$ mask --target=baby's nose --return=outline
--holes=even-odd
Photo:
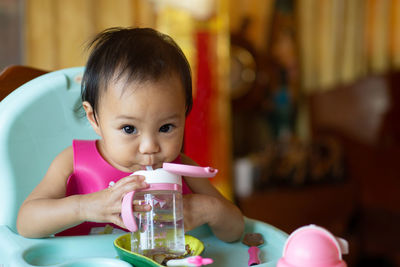
[[[139,149],[140,153],[145,154],[151,154],[159,152],[159,145],[157,139],[153,136],[143,136],[141,140]]]

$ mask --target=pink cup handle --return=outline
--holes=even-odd
[[[259,254],[260,250],[258,247],[253,246],[248,249],[249,257],[248,266],[257,265],[261,263],[259,258]]]
[[[135,192],[136,191],[134,191],[127,193],[124,197],[122,203],[121,216],[124,223],[127,229],[131,232],[136,232],[138,228],[133,214],[133,200]]]

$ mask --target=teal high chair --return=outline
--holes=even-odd
[[[11,93],[0,102],[0,204],[0,266],[65,266],[130,266],[129,264],[117,259],[117,255],[112,242],[119,236],[114,234],[106,235],[66,237],[54,237],[39,239],[28,239],[18,235],[16,229],[16,220],[19,207],[27,196],[41,180],[54,157],[65,148],[71,144],[73,139],[93,139],[98,138],[85,118],[75,111],[80,102],[80,83],[83,72],[83,67],[76,67],[57,71],[45,74],[26,83]],[[214,258],[214,266],[246,266],[248,258],[247,247],[239,241],[234,243],[225,243],[215,238],[207,226],[202,226],[188,233],[203,241],[205,246],[204,257]],[[258,266],[274,266],[280,257],[287,235],[279,230],[265,223],[246,218],[246,232],[258,232],[262,234],[266,242],[261,248],[260,258],[263,263]]]

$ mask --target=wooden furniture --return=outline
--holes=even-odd
[[[47,71],[26,66],[17,65],[13,65],[6,68],[0,73],[0,102],[4,98],[10,93],[17,88],[27,82],[41,75],[47,73]]]
[[[398,240],[400,233],[400,173],[399,169],[400,137],[400,71],[382,75],[378,75],[365,78],[351,85],[339,87],[327,92],[313,95],[310,100],[312,132],[314,136],[329,134],[334,136],[340,141],[345,152],[348,174],[350,178],[356,185],[355,191],[357,210],[353,219],[353,227],[349,229],[356,237],[360,253],[368,257],[381,258],[393,262],[396,266],[400,266],[400,246]],[[378,262],[376,266],[390,266]]]
[[[257,192],[250,197],[238,199],[238,204],[245,215],[268,222],[289,233],[304,224],[315,223],[327,228],[337,235],[345,238],[350,242],[349,266],[356,266],[363,258],[368,262],[376,259],[376,266],[393,266],[384,261],[391,262],[395,266],[400,266],[400,244],[398,239],[400,235],[400,167],[400,72],[363,78],[354,84],[339,87],[311,95],[309,101],[312,136],[316,138],[324,136],[332,136],[341,144],[345,158],[346,171],[348,179],[346,183],[331,185],[318,185],[294,189],[281,189]]]

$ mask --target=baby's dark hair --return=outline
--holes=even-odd
[[[168,75],[178,75],[185,91],[186,99],[186,115],[188,115],[192,107],[193,102],[192,97],[192,82],[190,66],[183,52],[173,39],[167,35],[150,28],[118,28],[107,29],[98,34],[88,46],[91,51],[82,80],[82,101],[88,101],[92,106],[95,116],[96,114],[100,92],[100,90],[106,90],[107,86],[111,79],[115,78],[127,77],[126,83],[134,81],[144,82],[149,81],[155,81]]]

